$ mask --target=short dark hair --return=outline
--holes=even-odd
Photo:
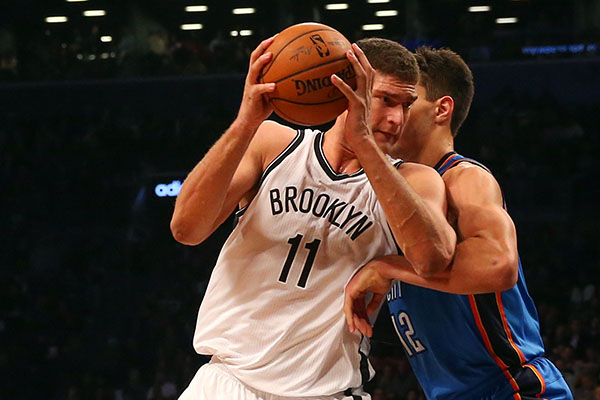
[[[414,55],[406,48],[397,42],[381,38],[366,38],[357,41],[357,44],[364,53],[372,66],[375,70],[383,74],[395,77],[405,82],[416,84],[419,78],[419,69]]]
[[[422,46],[417,49],[415,54],[420,70],[420,79],[419,83],[425,88],[427,93],[426,100],[430,101],[434,101],[444,96],[451,96],[454,101],[454,109],[451,121],[451,133],[455,137],[468,114],[474,94],[474,83],[473,76],[471,71],[463,59],[456,53],[448,49],[434,49],[430,47]]]

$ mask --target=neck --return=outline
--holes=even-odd
[[[323,150],[325,157],[335,172],[339,174],[351,174],[360,170],[361,166],[355,154],[346,140],[344,131],[345,119],[339,116],[333,127],[326,132],[325,131],[323,142]]]
[[[408,151],[405,157],[405,161],[410,161],[426,165],[432,167],[446,154],[454,150],[454,141],[451,131],[445,127],[438,127],[431,132],[419,145],[414,147],[414,151]]]

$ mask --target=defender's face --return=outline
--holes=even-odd
[[[412,105],[410,115],[399,139],[395,144],[391,154],[396,157],[407,158],[410,154],[421,151],[420,147],[424,145],[425,139],[433,128],[435,116],[435,103],[426,100],[426,90],[424,86],[417,84],[416,89],[417,99]]]
[[[371,114],[372,130],[376,141],[379,146],[386,154],[390,154],[399,138],[409,115],[409,110],[417,97],[415,86],[414,84],[404,82],[397,78],[376,72],[373,84],[373,93]]]

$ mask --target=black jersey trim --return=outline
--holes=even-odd
[[[250,204],[248,204],[235,212],[234,215],[232,226],[232,228],[235,228],[239,222],[240,218],[243,216],[247,209],[249,205]]]
[[[474,317],[487,351],[498,366],[515,392],[519,393],[520,387],[515,377],[520,370],[525,362],[525,356],[512,339],[512,334],[505,315],[500,292],[486,294],[470,295],[469,299]]]
[[[352,400],[364,400],[366,397],[360,394],[356,394],[355,390],[359,389],[362,393],[362,388],[364,384],[371,380],[372,377],[370,373],[369,366],[368,355],[362,351],[362,347],[365,340],[368,341],[367,337],[361,334],[361,339],[359,347],[358,352],[360,356],[359,369],[361,376],[361,381],[358,387],[354,388],[347,388],[344,392],[344,396],[352,396]],[[369,346],[367,342],[367,354],[369,351]]]
[[[519,394],[530,396],[532,398],[538,398],[545,393],[546,388],[546,384],[542,375],[533,365],[526,364],[513,376],[519,387]]]
[[[235,212],[235,216],[236,218],[240,218],[246,211],[248,207],[248,205],[245,206],[239,209]]]
[[[440,160],[434,165],[433,169],[434,169],[439,172],[439,170],[444,163],[451,157],[457,154],[455,151],[451,151],[442,156]]]
[[[361,386],[368,382],[370,379],[368,356],[363,353],[363,352],[359,350],[360,356],[361,357],[360,362],[361,382]]]
[[[314,144],[314,150],[318,161],[321,167],[328,177],[334,181],[338,181],[358,176],[364,174],[364,169],[361,169],[354,173],[350,174],[337,174],[333,169],[327,160],[322,149],[324,133],[319,131],[315,137]]]
[[[351,397],[352,397],[352,400],[362,400],[364,399],[363,396],[354,394],[353,391],[353,389],[349,388],[344,391],[344,396]]]
[[[446,171],[455,167],[461,163],[464,162],[468,162],[475,165],[479,166],[487,172],[493,175],[491,172],[491,170],[481,163],[475,160],[468,158],[461,158],[463,159],[458,159],[453,162],[448,168]]]
[[[300,145],[304,138],[305,134],[303,129],[299,129],[296,136],[283,152],[274,159],[267,167],[263,173],[259,182],[259,187],[269,174],[288,156]]]
[[[490,293],[484,294],[474,295],[473,298],[476,304],[483,328],[487,335],[493,351],[504,363],[512,372],[517,372],[516,368],[520,368],[523,361],[514,343],[509,336],[510,334],[505,328],[505,319],[501,301],[498,297],[502,295],[499,293]]]

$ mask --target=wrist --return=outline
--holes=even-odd
[[[403,270],[407,268],[413,269],[408,262],[404,257],[400,256],[383,256],[377,259],[376,259],[371,262],[373,270],[376,272],[384,279],[390,280],[395,279],[400,279]]]
[[[358,150],[363,149],[368,147],[377,146],[377,144],[373,135],[370,130],[366,130],[360,134],[354,135],[348,135],[348,141],[351,146],[355,151]]]
[[[262,123],[262,121],[258,122],[251,121],[239,116],[231,123],[230,129],[235,131],[242,135],[253,136],[256,132]]]
[[[387,279],[391,279],[391,277],[387,276],[384,266],[385,265],[381,262],[375,262],[373,266],[373,270],[380,278]]]

